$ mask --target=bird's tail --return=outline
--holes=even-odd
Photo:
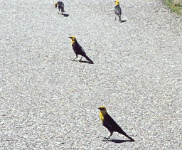
[[[124,132],[122,134],[132,141],[136,141],[134,139],[129,136]]]
[[[91,64],[95,64],[94,63],[86,54],[85,57]]]

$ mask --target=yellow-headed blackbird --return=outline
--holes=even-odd
[[[110,137],[109,135],[108,139],[112,136],[113,132],[117,132],[124,135],[125,136],[131,140],[129,141],[134,141],[134,139],[133,139],[124,132],[121,128],[112,118],[107,112],[106,108],[104,106],[100,106],[98,109],[100,110],[100,118],[102,121],[103,126],[107,128],[109,130],[110,134]]]
[[[72,43],[72,47],[76,55],[76,58],[74,60],[79,56],[77,55],[80,55],[86,58],[89,62],[89,63],[93,64],[94,62],[88,57],[83,49],[79,44],[76,39],[76,37],[72,36],[70,37],[68,37],[72,40],[71,45]],[[81,62],[82,58],[81,56],[80,62]]]
[[[64,8],[64,3],[61,1],[59,1],[55,3],[55,8],[59,7],[58,8],[59,11],[58,14],[60,11],[61,10],[62,15],[64,11],[65,13]]]
[[[116,16],[120,17],[119,18],[119,21],[122,22],[121,20],[121,16],[122,12],[121,8],[119,4],[119,0],[116,0],[115,3],[116,4],[114,8],[115,8],[115,15],[116,13],[115,19],[116,21]]]

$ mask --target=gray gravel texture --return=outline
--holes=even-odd
[[[63,0],[66,12],[70,15],[67,18],[57,14],[58,10],[54,8],[55,1],[51,0],[32,0],[28,1],[20,0],[0,0],[0,15],[1,19],[0,28],[0,43],[1,47],[0,54],[0,150],[7,150],[30,149],[39,150],[43,149],[48,150],[53,149],[57,150],[64,149],[83,149],[94,150],[98,149],[115,150],[154,150],[158,149],[167,150],[182,150],[182,87],[182,18],[172,13],[159,0],[125,0],[121,1],[121,5],[123,12],[122,18],[125,22],[114,21],[115,16],[113,10],[114,4],[113,0]],[[110,133],[101,124],[99,117],[99,111],[97,108],[101,105],[106,106],[110,114],[123,129],[127,134],[134,138],[137,142],[121,142],[127,138],[117,133],[110,138],[114,141],[103,142],[103,137],[107,137]],[[87,54],[94,62],[94,64],[81,63],[77,61],[71,61],[75,56],[72,49],[70,39],[67,37],[75,35]]]

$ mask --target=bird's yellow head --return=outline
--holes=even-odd
[[[72,37],[68,37],[72,40],[71,44],[72,44],[76,41],[76,37],[74,36],[70,36]]]
[[[101,114],[102,114],[102,117],[103,115],[104,117],[107,112],[106,107],[102,106],[101,106],[97,109],[99,109]]]
[[[115,3],[117,5],[119,5],[119,0],[116,0]]]
[[[57,1],[55,4],[55,8],[57,8]]]

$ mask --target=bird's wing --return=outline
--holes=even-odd
[[[104,125],[108,130],[112,131],[113,129],[112,130],[113,127],[112,126],[107,119],[107,117],[104,117],[103,123],[103,127]]]
[[[64,3],[60,1],[57,2],[59,6],[64,7]]]
[[[64,7],[64,3],[62,1],[61,6],[62,7]]]
[[[115,5],[115,13],[119,15],[121,15],[121,8],[118,4],[116,7]]]
[[[112,118],[108,113],[107,115],[106,113],[105,118],[107,121],[109,125],[110,126],[115,129],[119,129],[120,127]]]
[[[106,121],[102,123],[104,124],[105,122],[105,126],[108,130],[113,131],[115,131],[124,135],[128,137],[128,138],[134,140],[126,134],[122,129],[112,118],[109,114],[106,114],[104,117],[104,121]]]
[[[79,49],[81,54],[84,55],[86,55],[86,53],[82,47],[78,44],[78,49]]]
[[[74,51],[77,56],[78,54],[84,56],[86,55],[85,51],[83,49],[78,43],[76,40],[72,45]]]

